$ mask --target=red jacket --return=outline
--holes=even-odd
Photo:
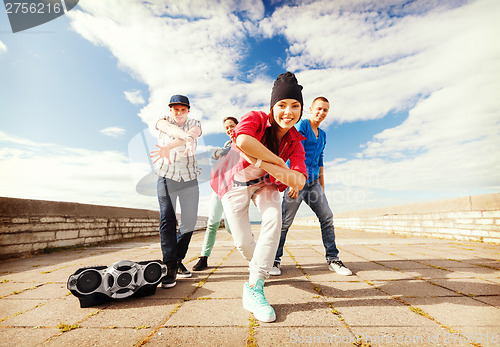
[[[255,138],[261,142],[266,128],[270,126],[269,117],[266,113],[259,111],[252,111],[243,116],[241,120],[233,131],[233,144],[228,154],[224,157],[219,159],[212,169],[211,174],[210,185],[220,198],[233,186],[234,180],[234,175],[251,164],[240,156],[240,151],[235,145],[237,137],[241,134],[249,135]],[[279,157],[285,161],[289,160],[289,165],[290,169],[303,173],[307,178],[307,171],[305,163],[305,152],[301,141],[307,139],[299,133],[294,126],[285,135],[280,143],[279,152]],[[270,181],[278,186],[279,191],[285,190],[287,186],[270,175]]]

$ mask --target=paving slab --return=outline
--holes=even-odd
[[[448,278],[481,278],[494,281],[498,283],[500,279],[498,275],[500,271],[485,267],[464,267],[466,266],[458,268],[454,268],[452,273],[448,274]]]
[[[407,280],[414,279],[418,277],[424,277],[419,275],[424,273],[428,269],[420,269],[417,271],[412,271],[408,272],[404,271],[395,271],[392,269],[382,267],[376,270],[370,270],[366,269],[362,271],[356,271],[355,275],[360,278],[367,281],[384,281]]]
[[[332,314],[330,306],[326,302],[312,299],[311,300],[292,303],[273,303],[273,307],[275,310],[277,317],[276,321],[272,323],[266,323],[266,325],[279,326],[287,326],[316,327],[321,326],[327,328],[335,326],[343,326],[343,324],[336,316]]]
[[[153,330],[148,328],[140,329],[107,328],[106,328],[79,328],[63,333],[61,333],[43,343],[43,346],[68,346],[76,343],[80,346],[121,346],[130,347],[135,346],[153,332]]]
[[[327,269],[319,228],[294,226],[289,231],[282,262],[282,275],[269,277],[264,290],[277,315],[276,323],[256,322],[252,314],[244,309],[241,301],[243,284],[248,278],[248,263],[235,248],[230,235],[222,230],[218,232],[216,244],[208,260],[209,268],[185,279],[179,278],[175,287],[170,289],[157,288],[155,295],[138,298],[127,298],[88,308],[80,308],[79,301],[66,288],[67,278],[82,266],[110,265],[119,260],[153,260],[161,258],[159,238],[155,237],[85,248],[81,248],[0,262],[0,333],[4,339],[0,346],[63,346],[74,344],[85,346],[168,346],[216,345],[221,346],[304,346],[328,344],[345,345],[368,343],[372,346],[411,345],[435,346],[439,344],[458,345],[499,346],[500,334],[500,245],[425,238],[403,237],[391,234],[336,230],[340,258],[353,272],[353,276],[341,276]],[[189,270],[197,262],[205,233],[197,232],[193,236],[184,264]],[[258,237],[259,227],[255,225],[254,234]]]
[[[44,342],[59,333],[59,330],[56,328],[47,328],[17,327],[1,328],[0,326],[0,336],[2,337],[0,340],[0,346],[3,347],[21,346],[32,347],[41,345]]]
[[[265,346],[313,346],[324,345],[353,346],[352,342],[357,340],[348,329],[342,326],[331,326],[305,327],[301,326],[281,327],[277,328],[271,326],[259,327],[256,330],[255,336],[260,345]]]
[[[337,299],[332,302],[334,306],[345,321],[349,326],[368,327],[372,327],[376,325],[380,327],[405,327],[411,330],[411,327],[421,327],[425,326],[434,327],[436,324],[423,316],[414,314],[407,306],[389,297],[383,298],[372,298],[358,302],[355,300],[349,300]]]
[[[22,282],[14,282],[5,280],[7,281],[3,283],[0,286],[0,298],[2,298],[15,295],[25,290],[28,288],[26,284]],[[41,286],[44,283],[40,283]],[[31,287],[34,284],[30,284]]]
[[[165,326],[196,326],[246,326],[250,317],[250,313],[243,308],[241,298],[236,299],[222,299],[200,300],[192,300],[184,302],[177,310],[175,314],[165,323]]]
[[[241,299],[243,287],[242,280],[224,280],[226,285],[222,289],[219,281],[208,281],[194,293],[191,297],[193,299],[202,299],[206,300],[213,299]]]
[[[400,270],[401,274],[408,277],[405,279],[433,279],[442,278],[446,279],[451,278],[462,278],[466,277],[471,278],[471,275],[467,276],[464,274],[456,271],[452,271],[447,269],[440,269],[434,268],[428,267],[430,268],[412,269],[404,269]]]
[[[351,280],[347,281],[319,282],[315,282],[320,289],[323,295],[328,298],[376,298],[382,296],[386,296],[388,295],[374,287],[368,284],[364,281],[358,281]],[[351,276],[347,278],[352,278]]]
[[[17,299],[49,299],[63,298],[67,293],[66,287],[66,283],[55,283],[45,282],[45,283],[36,287],[24,287],[23,290],[13,295]]]
[[[225,327],[222,329],[219,327],[165,327],[158,330],[147,343],[146,346],[219,346],[223,347],[246,346],[247,344],[247,340],[248,328],[244,327]]]
[[[154,297],[145,297],[140,300],[126,300],[114,301],[104,309],[90,316],[78,325],[84,328],[131,328],[159,326],[164,322],[165,316],[175,309],[180,301],[175,299],[162,299]]]
[[[440,297],[459,296],[459,294],[452,290],[444,287],[439,286],[424,280],[398,280],[396,281],[374,281],[373,285],[383,291],[383,292],[396,297],[402,296],[419,297]]]
[[[352,326],[352,330],[360,342],[374,346],[441,346],[445,345],[470,346],[470,344],[465,342],[461,343],[457,341],[454,345],[447,341],[448,335],[451,337],[451,333],[446,329],[435,326],[425,326],[421,327],[417,326],[412,326],[408,327],[402,326],[382,326],[378,327],[356,326]]]
[[[499,295],[499,288],[498,284],[493,283],[478,278],[456,279],[448,279],[434,278],[432,282],[447,288],[456,292],[475,297],[479,296],[488,295]]]
[[[409,297],[404,297],[405,301],[422,310],[430,316],[445,325],[453,327],[494,327],[496,332],[500,332],[500,312],[498,308],[483,303],[473,298],[465,297],[449,297],[431,298],[421,297],[417,298]]]
[[[75,301],[76,298],[69,296],[63,299],[58,299],[48,300],[34,309],[26,311],[19,315],[8,318],[0,323],[0,326],[29,327],[57,327],[60,323],[72,325],[84,319],[98,310],[96,307],[80,308],[78,300]]]
[[[9,318],[10,318],[36,308],[41,305],[46,304],[49,300],[26,300],[11,298],[5,298],[0,301],[0,326],[4,325],[3,322]]]
[[[494,307],[500,307],[500,296],[496,294],[494,295],[483,295],[475,297],[474,298],[479,301],[487,304]]]

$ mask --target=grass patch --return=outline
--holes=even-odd
[[[65,332],[80,328],[81,326],[77,324],[70,325],[63,323],[59,323],[59,325],[57,327],[60,331],[64,333]]]
[[[451,272],[453,271],[446,268],[440,266],[429,264],[424,264],[430,266],[433,268],[442,270],[450,272]]]
[[[252,315],[249,319],[250,323],[248,331],[248,333],[246,345],[248,347],[257,347],[257,344],[255,336],[256,329],[259,325],[258,321],[255,318],[252,313]]]
[[[344,319],[341,314],[334,306],[332,302],[327,302],[328,305],[330,309],[330,312],[336,316],[338,320],[346,324]],[[346,326],[347,328],[347,325]]]
[[[316,285],[314,285],[313,288],[319,295],[323,296],[322,289],[320,288]]]
[[[371,345],[371,343],[363,342],[362,336],[361,335],[357,335],[356,343],[355,341],[353,344],[354,345],[360,347],[370,347]]]
[[[198,282],[197,287],[200,288],[207,282],[208,278],[209,277],[205,278],[202,280]]]
[[[417,314],[427,318],[430,318],[429,314],[422,310],[422,309],[415,307],[411,306],[409,307],[411,311]]]
[[[136,329],[134,330],[138,330],[150,328],[150,326],[146,325],[141,325],[134,328]]]

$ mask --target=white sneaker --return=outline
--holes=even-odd
[[[334,271],[338,274],[346,276],[352,275],[352,272],[339,260],[335,260],[337,261],[331,261],[328,265],[330,271]]]
[[[280,264],[279,262],[275,261],[272,268],[270,269],[269,274],[273,276],[277,276],[281,275]]]
[[[276,320],[275,310],[270,306],[265,296],[263,291],[264,281],[261,279],[259,279],[254,287],[249,286],[248,282],[244,283],[243,298],[243,307],[247,310],[253,313],[255,318],[263,322],[272,322]]]

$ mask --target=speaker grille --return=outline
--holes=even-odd
[[[144,270],[144,278],[148,283],[152,283],[156,282],[161,278],[162,274],[162,270],[161,266],[157,263],[149,263]]]
[[[123,273],[118,276],[117,281],[118,286],[122,287],[126,287],[131,283],[132,279],[132,277],[130,273]]]
[[[84,272],[78,277],[77,282],[77,288],[80,292],[85,293],[90,293],[97,289],[100,286],[101,282],[101,274],[98,272],[93,270],[89,270]]]

